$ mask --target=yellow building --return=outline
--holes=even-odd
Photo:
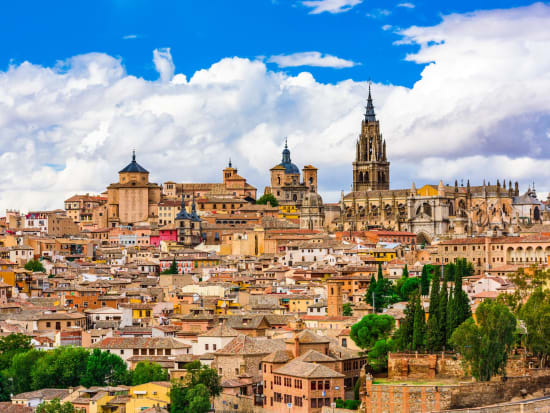
[[[7,260],[0,260],[0,281],[1,281],[11,286],[15,286],[16,279],[15,274],[15,269],[17,265]]]
[[[397,256],[395,249],[381,248],[375,248],[373,249],[372,249],[367,252],[368,256],[373,257],[376,262],[388,262],[396,258]]]
[[[313,305],[314,301],[313,297],[307,296],[290,296],[287,301],[288,307],[288,311],[291,313],[307,313],[308,309],[308,306]],[[283,304],[285,303],[280,303]]]

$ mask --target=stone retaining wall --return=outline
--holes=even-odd
[[[366,378],[362,396],[362,411],[366,413],[412,413],[433,412],[456,409],[473,408],[507,402],[513,398],[520,396],[522,392],[532,393],[550,386],[550,369],[547,369],[544,375],[540,370],[533,376],[510,377],[503,381],[462,383],[455,385],[431,385],[383,384],[374,384],[371,377]]]

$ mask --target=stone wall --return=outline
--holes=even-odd
[[[254,406],[253,396],[230,395],[230,394],[223,393],[214,399],[214,408],[216,412],[223,413],[237,413],[235,412],[244,413],[259,413],[267,411],[261,406]]]
[[[447,353],[425,354],[390,353],[388,356],[388,378],[393,380],[414,379],[458,378],[461,378],[465,376],[460,360],[456,355]]]
[[[538,390],[550,387],[550,369],[547,369],[544,375],[539,369],[534,376],[509,377],[505,380],[482,383],[478,382],[462,383],[455,385],[411,385],[399,383],[373,384],[372,377],[366,377],[366,384],[362,391],[362,412],[367,413],[406,413],[427,412],[456,409],[473,408],[506,402],[521,395],[522,392],[533,393]]]
[[[453,353],[443,353],[429,354],[407,353],[388,353],[388,378],[394,380],[414,379],[431,380],[435,379],[462,378],[467,376],[462,365],[460,357]],[[510,357],[507,362],[506,371],[506,376],[518,376],[526,373],[528,363],[524,357],[519,355]]]
[[[456,413],[516,413],[520,412],[525,413],[541,413],[550,411],[550,398],[539,400],[528,400],[519,402],[515,402],[486,407],[451,410],[446,410],[441,412]]]

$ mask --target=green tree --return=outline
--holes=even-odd
[[[20,352],[13,357],[11,365],[7,372],[9,378],[11,378],[12,387],[10,391],[14,394],[19,394],[33,390],[32,385],[32,371],[38,360],[44,356],[46,352],[33,349],[24,352]]]
[[[134,369],[131,374],[131,385],[138,385],[155,381],[169,381],[169,374],[167,370],[162,368],[159,364],[155,363],[145,362],[139,362]]]
[[[193,387],[199,384],[205,385],[209,390],[212,397],[218,396],[222,390],[221,383],[221,379],[216,370],[201,364],[200,361],[193,361],[195,362],[187,363],[184,367],[187,372],[189,379],[190,387]]]
[[[175,258],[174,258],[169,268],[163,271],[162,270],[162,274],[178,274],[178,267]]]
[[[272,207],[276,207],[279,205],[277,200],[273,194],[265,194],[259,198],[256,202],[256,204],[266,205],[268,202]]]
[[[33,389],[50,388],[65,388],[78,386],[81,382],[82,377],[86,371],[89,353],[86,349],[78,347],[60,347],[50,351],[46,352],[46,354],[38,359],[31,372]]]
[[[375,371],[379,371],[383,370],[387,368],[388,358],[388,352],[393,351],[396,344],[390,339],[381,339],[376,342],[372,348],[367,354],[367,360],[369,364]]]
[[[342,312],[343,316],[352,316],[353,314],[353,310],[350,303],[344,303],[342,307]]]
[[[457,327],[467,320],[472,315],[468,297],[462,288],[462,272],[457,270],[455,273],[455,281],[453,291],[452,298],[449,298],[447,309],[447,318],[446,333],[449,338]]]
[[[440,294],[439,302],[438,319],[438,323],[440,330],[441,338],[440,336],[440,340],[443,350],[447,345],[447,315],[448,293],[447,282],[443,281]]]
[[[24,268],[27,270],[34,272],[45,272],[45,269],[42,264],[39,260],[30,260],[25,264]]]
[[[514,293],[506,295],[507,302],[511,307],[513,311],[517,313],[520,309],[522,303],[526,302],[534,291],[540,288],[545,288],[548,284],[550,280],[550,270],[546,270],[537,268],[532,268],[527,272],[521,267],[517,272],[513,273],[509,276],[509,279],[515,287]]]
[[[187,390],[187,388],[183,386],[181,382],[174,381],[172,384],[171,389],[169,394],[170,398],[170,403],[171,413],[184,413],[188,411]]]
[[[422,269],[420,280],[421,294],[423,296],[427,296],[429,292],[429,282],[428,269],[429,269],[427,265],[424,265]]]
[[[365,301],[372,306],[373,298],[373,294],[375,294],[376,288],[376,280],[374,274],[371,277],[369,285],[367,292],[365,296]],[[374,307],[373,309],[373,313],[375,311]]]
[[[401,297],[403,301],[408,301],[411,295],[412,294],[418,292],[420,287],[420,278],[418,277],[413,277],[411,278],[406,278],[402,284],[399,292]]]
[[[441,334],[441,327],[439,323],[440,319],[439,313],[440,309],[439,305],[440,295],[440,281],[435,275],[432,279],[432,284],[430,293],[429,314],[426,335],[426,346],[427,350],[432,352],[441,350],[444,344],[444,340]]]
[[[23,334],[18,333],[16,334],[10,334],[4,337],[0,338],[0,370],[8,369],[10,365],[13,358],[16,354],[30,350],[32,347],[30,343],[32,338]]]
[[[43,402],[36,408],[36,413],[75,413],[75,409],[73,405],[69,402],[61,403],[59,399],[56,398],[49,402]]]
[[[528,300],[521,308],[518,315],[521,320],[523,320],[527,329],[526,344],[527,349],[539,358],[541,367],[546,367],[546,361],[550,355],[550,293],[539,287],[531,294]]]
[[[409,273],[408,268],[406,263],[405,265],[402,272],[402,276],[403,278],[407,278],[409,277]]]
[[[85,372],[81,380],[81,384],[86,387],[99,386],[114,386],[126,383],[128,378],[127,366],[123,359],[117,355],[106,351],[102,351],[99,349],[94,349],[87,359],[87,362]]]
[[[188,411],[195,413],[205,413],[209,411],[211,406],[210,401],[210,393],[208,388],[204,384],[200,383],[196,385],[189,388],[186,394],[186,398],[188,406]]]
[[[384,314],[370,314],[365,316],[357,323],[351,327],[350,338],[354,341],[356,345],[363,349],[371,349],[380,340],[384,340],[388,339],[395,325],[395,320],[391,316]]]
[[[425,347],[426,335],[425,314],[420,296],[421,295],[416,295],[415,300],[415,306],[413,324],[413,333],[412,340],[411,349],[417,351]]]
[[[475,378],[481,381],[489,381],[493,376],[504,373],[509,351],[515,339],[516,321],[515,317],[505,305],[496,301],[485,301],[479,305],[476,311],[477,325],[471,317],[460,325],[452,334],[450,344],[462,355],[464,363]]]
[[[408,302],[406,307],[404,311],[405,316],[401,323],[399,328],[396,332],[394,336],[397,348],[401,350],[410,350],[412,343],[414,327],[414,322],[416,307],[416,298],[420,292],[416,292],[411,298]]]

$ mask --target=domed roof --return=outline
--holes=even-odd
[[[297,166],[291,162],[290,154],[290,150],[288,148],[286,140],[284,149],[282,153],[282,162],[278,165],[276,166],[281,166],[285,168],[285,174],[300,174],[299,170]]]
[[[304,200],[302,202],[302,207],[321,207],[323,206],[323,202],[322,198],[318,193],[311,191],[304,196]]]
[[[120,173],[149,173],[148,171],[136,162],[136,160],[135,151],[133,151],[132,157],[132,161],[123,169],[118,172]]]

